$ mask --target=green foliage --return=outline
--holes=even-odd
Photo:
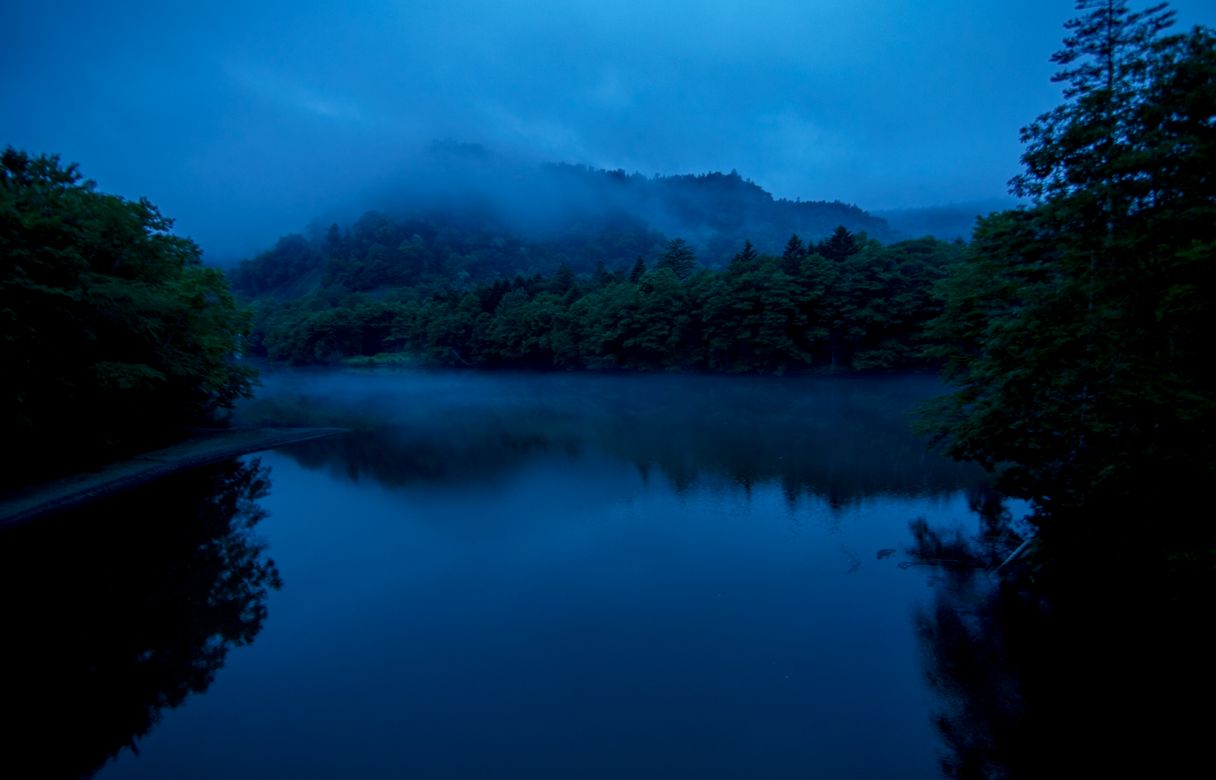
[[[617,198],[625,193],[663,205],[676,224],[700,224],[698,248],[680,237],[667,241],[636,215],[612,210],[586,212],[531,237],[520,236],[488,210],[444,211],[400,220],[370,211],[345,230],[336,224],[307,238],[292,236],[231,272],[232,284],[255,305],[249,353],[300,365],[405,355],[410,362],[463,366],[553,369],[698,370],[777,373],[821,368],[891,370],[928,365],[919,353],[921,325],[940,310],[931,288],[959,254],[956,247],[930,240],[886,247],[825,218],[830,214],[855,225],[863,213],[851,206],[778,201],[737,174],[647,179],[609,176]],[[771,236],[790,223],[823,241],[805,244],[795,235],[779,259],[763,252],[762,246],[782,247]],[[588,169],[558,167],[573,187],[601,175]],[[757,230],[756,245],[743,231]]]
[[[697,265],[695,253],[691,246],[682,238],[676,238],[669,241],[655,268],[668,268],[681,280],[686,279],[691,276]]]
[[[1213,441],[1216,395],[1204,351],[1213,328],[1213,251],[1216,247],[1216,182],[1211,175],[1216,137],[1216,38],[1202,27],[1180,36],[1160,35],[1171,17],[1161,6],[1131,14],[1123,2],[1082,2],[1083,17],[1070,23],[1065,50],[1056,56],[1068,100],[1024,129],[1026,172],[1011,183],[1015,192],[1034,197],[1034,207],[992,215],[979,223],[968,260],[943,288],[947,308],[932,327],[940,343],[935,352],[959,391],[937,403],[926,423],[950,453],[1000,469],[1007,488],[1036,501],[1041,522],[1064,515],[1097,521],[1103,507],[1177,529],[1197,527],[1178,508],[1216,473]]]
[[[815,250],[822,256],[830,260],[842,260],[860,251],[865,242],[864,234],[860,240],[843,226],[838,226],[830,236],[819,243]]]
[[[552,369],[698,370],[773,373],[821,368],[892,370],[926,365],[920,353],[922,325],[941,310],[932,288],[962,251],[954,245],[927,239],[884,247],[868,240],[863,249],[838,261],[799,252],[798,262],[762,255],[748,243],[725,271],[702,270],[682,279],[675,267],[691,270],[691,253],[684,241],[669,242],[671,256],[682,256],[689,264],[659,260],[651,271],[639,257],[628,275],[597,266],[592,276],[580,276],[562,264],[552,276],[535,275],[471,286],[457,278],[444,285],[424,283],[371,293],[350,293],[332,285],[298,301],[260,297],[250,350],[275,360],[303,364],[402,353],[414,360],[442,365]]]
[[[708,366],[716,371],[782,373],[789,368],[811,365],[813,359],[806,339],[807,325],[806,310],[799,305],[799,291],[796,280],[785,273],[778,258],[762,258],[748,242],[726,271],[707,292],[703,313]]]
[[[256,259],[243,261],[237,268],[229,272],[229,277],[234,288],[246,290],[255,294],[259,294],[291,287],[308,278],[322,266],[324,258],[304,236],[292,234],[280,239],[272,249],[262,253]]]
[[[237,307],[221,272],[201,266],[199,249],[192,241],[170,234],[171,222],[146,200],[135,202],[96,192],[93,183],[82,180],[75,166],[62,166],[57,157],[33,157],[9,147],[0,159],[0,331],[0,358],[6,373],[2,399],[10,450],[23,453],[20,467],[9,477],[16,481],[54,469],[76,467],[138,446],[170,438],[184,426],[214,422],[216,414],[251,392],[252,370],[233,362],[249,325],[248,316]]]
[[[629,281],[632,283],[637,283],[646,272],[647,268],[643,256],[638,256],[633,265],[629,275]]]

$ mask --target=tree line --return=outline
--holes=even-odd
[[[780,256],[762,255],[747,242],[721,270],[700,267],[693,247],[678,237],[665,243],[649,264],[640,254],[631,266],[610,270],[600,261],[592,272],[580,274],[564,263],[555,271],[473,282],[466,279],[412,276],[413,284],[400,284],[402,270],[388,264],[380,275],[365,273],[382,244],[371,243],[360,255],[349,252],[355,241],[340,244],[334,229],[320,248],[299,237],[284,239],[272,255],[239,271],[234,280],[238,290],[257,291],[248,279],[272,276],[279,266],[292,263],[312,268],[323,281],[317,290],[300,298],[258,296],[249,353],[295,364],[321,363],[361,356],[408,359],[434,365],[552,369],[694,370],[773,373],[821,368],[886,370],[925,365],[922,350],[925,324],[942,310],[933,288],[960,260],[965,248],[929,238],[886,246],[840,227],[828,238],[806,245],[795,234]],[[351,290],[352,267],[371,289]]]

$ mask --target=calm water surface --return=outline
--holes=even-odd
[[[943,703],[926,678],[926,645],[917,623],[933,599],[934,572],[906,566],[912,519],[975,529],[972,505],[986,485],[983,474],[929,455],[909,431],[909,411],[940,388],[930,378],[798,379],[329,372],[272,374],[242,419],[256,424],[334,424],[352,428],[351,435],[251,457],[126,500],[133,528],[94,532],[84,541],[70,529],[98,521],[68,517],[6,545],[13,557],[60,556],[65,573],[28,617],[55,647],[72,640],[45,615],[75,603],[93,646],[55,663],[88,670],[56,682],[56,712],[81,707],[115,733],[89,742],[98,762],[123,743],[120,723],[141,737],[100,770],[100,778],[323,777],[940,777],[944,747],[933,722]],[[131,574],[123,590],[79,599],[105,576],[79,573],[100,558]],[[57,726],[65,743],[99,731],[82,715]],[[211,529],[184,542],[158,539],[185,521]],[[120,718],[105,709],[126,693],[137,698]],[[94,679],[112,666],[116,682]],[[177,626],[198,612],[200,625]]]

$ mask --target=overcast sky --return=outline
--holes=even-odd
[[[481,143],[501,153],[528,159],[576,162],[649,174],[736,170],[781,197],[852,202],[871,210],[1000,197],[1019,166],[1018,128],[1060,100],[1049,57],[1058,47],[1074,5],[1064,0],[676,0],[517,0],[379,0],[173,3],[7,0],[0,51],[0,145],[59,154],[108,192],[151,199],[217,261],[247,254],[407,172],[410,158],[438,138]],[[1216,23],[1216,3],[1187,0],[1174,3],[1180,27]]]

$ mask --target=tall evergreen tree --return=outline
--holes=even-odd
[[[729,268],[735,272],[740,272],[752,269],[758,265],[760,258],[759,252],[755,248],[749,239],[747,240],[741,250],[732,258]]]
[[[1067,21],[1064,48],[1051,58],[1063,68],[1052,77],[1054,82],[1064,82],[1064,103],[1045,113],[1022,130],[1021,139],[1028,146],[1021,159],[1027,171],[1010,181],[1013,194],[1042,201],[1085,192],[1098,199],[1110,218],[1131,207],[1127,185],[1136,172],[1126,166],[1133,146],[1146,140],[1135,124],[1138,106],[1146,99],[1148,86],[1157,75],[1151,60],[1163,47],[1158,35],[1172,24],[1174,15],[1163,2],[1141,12],[1130,11],[1125,0],[1079,0],[1076,7],[1086,15]]]
[[[785,247],[782,256],[782,269],[791,276],[797,276],[799,271],[801,262],[807,255],[807,250],[799,236],[796,234],[792,234]]]
[[[1024,129],[1026,171],[1011,182],[1013,192],[1033,198],[1034,207],[990,216],[977,227],[971,258],[947,286],[946,310],[935,326],[947,374],[959,389],[936,407],[928,422],[950,453],[1000,469],[1008,489],[1034,500],[1042,525],[1093,536],[1089,523],[1112,519],[1102,508],[1139,521],[1153,517],[1180,533],[1187,515],[1175,511],[1196,486],[1216,478],[1216,386],[1202,356],[1213,331],[1213,258],[1216,253],[1216,186],[1211,177],[1216,147],[1216,48],[1211,31],[1199,28],[1183,36],[1162,36],[1172,16],[1162,5],[1132,14],[1123,2],[1084,0],[1055,61],[1065,67],[1056,78],[1066,84],[1065,102]],[[1148,509],[1164,500],[1172,509]],[[1068,516],[1070,523],[1048,523]]]
[[[691,246],[683,238],[676,238],[669,241],[662,256],[656,265],[656,269],[670,268],[680,280],[684,280],[691,276],[696,267],[696,255]]]
[[[860,251],[861,246],[855,235],[843,226],[837,226],[832,235],[820,242],[817,246],[817,250],[820,255],[831,260],[841,260]]]
[[[645,262],[643,257],[639,255],[636,259],[629,275],[629,281],[635,284],[639,282],[647,270]]]

